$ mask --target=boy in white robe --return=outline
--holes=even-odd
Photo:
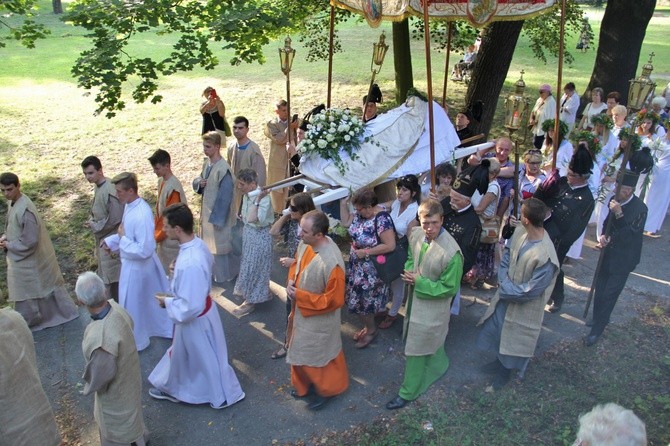
[[[123,218],[117,234],[106,237],[101,243],[102,248],[111,251],[119,251],[122,265],[119,283],[119,303],[130,315],[134,323],[134,333],[137,350],[140,351],[148,347],[152,336],[172,338],[173,326],[165,311],[158,306],[153,297],[156,293],[168,291],[169,286],[165,272],[157,256],[154,235],[154,221],[151,207],[137,194],[137,179],[134,173],[124,172],[113,178],[112,182],[115,186],[118,199],[125,204]]]
[[[213,409],[222,409],[240,401],[245,397],[235,373],[228,361],[226,341],[218,311],[210,296],[213,257],[202,240],[193,234],[193,214],[185,204],[174,204],[163,211],[164,229],[169,239],[178,240],[180,247],[172,280],[172,296],[156,295],[157,300],[175,323],[173,343],[148,378],[153,387],[149,392],[152,398],[195,404],[209,403]]]

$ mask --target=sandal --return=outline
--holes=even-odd
[[[379,332],[379,330],[377,330],[371,334],[366,333],[355,345],[356,348],[361,349],[365,348],[371,343],[372,343],[377,336]]]
[[[383,329],[387,329],[391,327],[394,323],[397,317],[397,315],[395,316],[387,315],[385,319],[379,324],[378,328]]]
[[[285,346],[282,346],[282,347],[271,355],[271,359],[277,359],[284,358],[287,354],[287,350]]]
[[[353,338],[354,341],[358,341],[367,334],[367,328],[365,327],[361,329],[361,330],[354,333]]]

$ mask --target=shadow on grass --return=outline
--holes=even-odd
[[[598,404],[614,402],[631,409],[645,422],[650,446],[667,445],[670,439],[670,358],[667,348],[670,337],[670,306],[666,300],[655,300],[643,309],[639,309],[639,316],[623,326],[610,325],[597,345],[590,349],[575,341],[560,343],[533,362],[524,383],[515,382],[496,392],[472,388],[456,391],[430,391],[405,409],[344,432],[333,432],[320,435],[303,444],[387,446],[418,445],[571,445],[575,439],[579,416]]]

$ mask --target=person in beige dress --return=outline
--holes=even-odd
[[[9,308],[2,308],[0,312],[0,379],[0,445],[25,446],[57,446],[62,443],[53,412],[42,386],[38,371],[33,337],[30,330],[20,314]]]
[[[171,170],[171,156],[166,150],[158,149],[148,159],[151,164],[154,171],[158,178],[158,190],[156,206],[154,235],[157,246],[157,254],[167,274],[170,270],[170,264],[175,261],[179,252],[179,244],[173,240],[169,240],[163,228],[163,223],[162,214],[163,210],[173,204],[180,203],[187,204],[186,196],[181,183]]]
[[[192,183],[194,191],[202,196],[202,200],[200,216],[200,230],[199,235],[214,256],[213,280],[217,282],[233,281],[239,273],[241,252],[234,252],[232,241],[232,229],[237,222],[234,198],[235,179],[230,166],[221,155],[221,137],[217,132],[211,131],[202,136],[205,157],[201,174]]]
[[[19,177],[13,173],[5,172],[0,175],[0,189],[9,203],[9,207],[6,218],[6,231],[0,238],[0,249],[6,254],[8,297],[10,302],[14,302],[15,310],[23,316],[31,330],[35,331],[60,325],[78,317],[78,311],[66,288],[53,246],[44,223],[31,199],[21,192]]]
[[[82,161],[81,166],[85,177],[88,182],[95,185],[94,194],[90,218],[83,224],[93,232],[95,240],[94,252],[98,265],[97,272],[105,284],[110,297],[118,303],[118,287],[121,265],[119,257],[108,253],[99,246],[104,238],[117,232],[118,227],[121,222],[123,214],[123,206],[116,195],[116,190],[110,179],[105,176],[100,159],[95,156],[88,156]]]
[[[289,141],[289,126],[291,132],[295,132],[299,124],[297,119],[289,124],[289,120],[287,104],[287,100],[280,100],[275,105],[276,118],[267,122],[264,131],[266,137],[270,139],[270,150],[267,168],[267,183],[272,184],[285,179],[289,176],[289,163],[290,159],[287,149],[287,144]],[[282,188],[271,192],[271,197],[273,209],[276,214],[280,214],[285,209],[288,198],[288,188]],[[291,138],[292,142],[295,142],[295,138]]]

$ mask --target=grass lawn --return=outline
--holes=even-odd
[[[151,202],[155,200],[156,179],[146,158],[160,147],[171,152],[174,171],[186,186],[200,171],[203,156],[200,139],[201,118],[198,109],[203,88],[211,84],[226,103],[228,119],[243,113],[251,122],[250,136],[267,153],[268,145],[262,131],[263,123],[273,117],[273,102],[286,93],[277,55],[278,41],[266,47],[267,64],[232,66],[226,63],[232,55],[222,50],[218,56],[223,63],[214,71],[199,70],[161,80],[159,92],[165,98],[159,105],[135,104],[127,97],[127,108],[111,120],[93,115],[96,106],[92,97],[78,88],[68,72],[80,51],[88,47],[83,31],[62,23],[48,14],[51,2],[41,1],[41,20],[52,28],[52,35],[31,51],[11,42],[0,53],[0,122],[4,131],[0,135],[0,170],[17,172],[22,181],[23,191],[34,199],[48,227],[68,283],[72,287],[77,274],[94,266],[92,237],[82,227],[88,216],[92,188],[84,179],[78,164],[85,156],[95,154],[101,158],[108,177],[123,171],[135,171],[140,178],[140,194]],[[497,398],[479,393],[436,395],[423,405],[404,411],[387,424],[361,427],[337,439],[327,439],[328,444],[392,445],[396,444],[475,445],[529,444],[527,439],[536,438],[536,444],[569,444],[580,409],[609,396],[653,420],[647,427],[660,446],[669,442],[668,357],[639,349],[648,365],[643,375],[627,374],[635,383],[616,382],[615,388],[605,384],[600,371],[616,360],[604,351],[594,364],[582,357],[572,370],[566,363],[564,372],[589,378],[577,387],[553,389],[545,382],[528,382],[522,390],[515,388]],[[349,22],[339,31],[345,53],[335,55],[333,83],[333,106],[359,108],[368,85],[371,50],[382,29],[391,34],[388,22],[376,31],[359,22]],[[327,62],[306,63],[302,46],[294,39],[297,55],[291,76],[293,110],[302,114],[326,99]],[[533,58],[527,40],[521,36],[501,97],[505,97],[523,68],[531,99],[539,83],[556,83],[556,60],[544,65]],[[670,64],[667,37],[670,9],[662,9],[651,21],[642,51],[640,67],[652,50],[656,53],[653,77],[661,87],[670,80]],[[574,81],[580,93],[588,83],[596,51],[575,54],[575,65],[564,69],[564,82]],[[640,330],[654,329],[660,340],[651,346],[667,353],[668,319],[667,308],[661,308],[636,324]],[[131,51],[159,54],[168,51],[172,38],[148,33],[133,43]],[[415,87],[426,90],[423,41],[412,41]],[[387,99],[392,99],[393,69],[391,48],[378,79]],[[433,51],[434,95],[441,96],[444,54]],[[465,91],[463,84],[449,83],[448,103],[453,107],[461,107]],[[596,46],[602,11],[587,11],[596,35]],[[620,339],[633,352],[646,343],[632,344],[622,332]],[[0,268],[0,293],[6,296],[5,268]],[[435,429],[429,432],[421,428],[421,420],[431,420]],[[567,37],[566,48],[574,49],[578,36]],[[462,434],[488,430],[493,436]],[[617,376],[619,369],[609,367],[608,376]],[[634,371],[635,355],[625,367]],[[551,361],[561,362],[559,350]],[[455,51],[451,57],[452,65],[459,57]],[[485,413],[497,414],[490,419],[481,415]],[[4,221],[5,207],[0,212],[0,220]],[[195,205],[195,195],[189,195],[189,201]],[[529,438],[520,427],[532,432]]]

